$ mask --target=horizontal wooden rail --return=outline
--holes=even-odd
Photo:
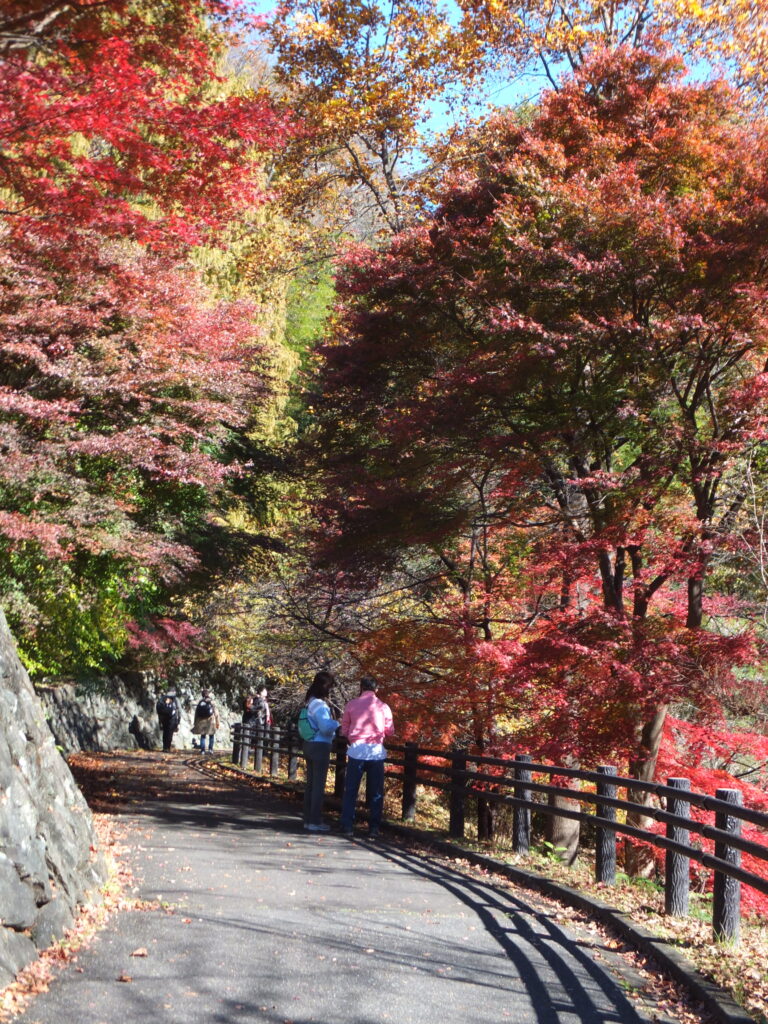
[[[581,812],[532,801],[523,800],[503,794],[486,792],[467,787],[466,792],[496,802],[518,807],[526,807],[539,813],[595,825],[639,840],[647,844],[682,854],[715,870],[721,871],[743,881],[762,892],[768,894],[768,879],[738,868],[695,847],[672,840],[666,837],[637,827]],[[725,831],[712,829],[734,848],[750,851],[757,845],[743,840]],[[763,859],[768,859],[768,853],[764,848],[756,847],[762,850]]]
[[[628,777],[615,775],[604,775],[594,772],[562,766],[556,766],[527,762],[526,766],[531,772],[569,778],[602,784],[607,783],[638,792],[643,792],[663,798],[677,798],[681,791],[660,783],[650,783]],[[736,806],[708,795],[686,790],[686,800],[694,806],[713,813],[726,812],[740,819],[768,830],[768,813],[741,806]],[[527,783],[528,787],[541,792],[550,793],[581,799],[585,792],[543,783]],[[514,778],[480,773],[467,768],[465,775],[475,780],[500,785],[514,785]],[[467,762],[513,768],[515,764],[513,760],[469,754],[466,758]],[[444,774],[451,774],[450,765],[428,765],[420,768]],[[425,751],[419,748],[419,756],[437,756],[434,750]],[[637,801],[629,801],[635,811],[638,806]],[[443,752],[442,757],[449,759],[451,753]],[[405,748],[392,747],[399,751]]]
[[[575,790],[530,781],[526,785],[529,790],[555,796],[565,796],[576,801],[599,805],[604,805],[631,812],[638,812],[639,807],[644,816],[668,825],[676,825],[715,841],[728,841],[733,846],[759,859],[768,861],[768,848],[752,841],[736,838],[733,834],[690,818],[672,814],[660,808],[580,790]],[[499,795],[492,790],[481,789],[473,785],[467,787],[467,791],[486,799],[529,806],[539,811],[557,816],[560,812],[542,803],[522,802],[512,797]],[[514,786],[514,780],[478,775],[470,771],[457,773],[468,781],[492,781],[497,785]],[[594,821],[594,815],[570,811],[567,817],[586,822]],[[420,773],[416,778],[418,784],[438,787],[433,781],[426,778]],[[721,801],[714,801],[719,806],[730,806]],[[611,781],[612,777],[604,776],[605,781]],[[733,816],[741,817],[736,811]]]

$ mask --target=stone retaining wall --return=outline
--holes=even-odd
[[[83,750],[102,751],[133,749],[158,749],[163,745],[155,707],[158,696],[166,690],[166,683],[158,680],[151,674],[137,674],[132,677],[104,679],[95,684],[81,685],[70,683],[37,687],[50,727],[61,750],[66,754]],[[175,683],[182,711],[182,720],[174,739],[174,747],[191,751],[193,744],[192,727],[195,709],[204,688],[210,688],[221,718],[221,726],[216,737],[217,747],[230,746],[230,725],[241,720],[242,708],[239,694],[255,687],[259,681],[244,670],[214,666],[184,670]]]
[[[0,609],[0,989],[11,982],[17,973],[71,926],[77,906],[106,881],[104,860],[94,852],[96,844],[90,811],[56,745],[43,708],[19,659],[4,616]]]

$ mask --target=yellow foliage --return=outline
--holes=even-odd
[[[550,75],[561,62],[569,69],[581,63],[587,51],[597,45],[638,45],[653,37],[662,38],[693,65],[705,60],[715,72],[724,73],[755,95],[764,95],[768,79],[768,66],[765,59],[768,48],[768,7],[763,0],[657,0],[651,5],[644,0],[528,0],[508,7],[497,0],[457,0],[462,10],[461,34],[464,46],[479,61],[504,62],[510,70],[530,69],[533,62],[543,64]]]

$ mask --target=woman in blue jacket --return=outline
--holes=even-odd
[[[334,736],[339,727],[339,721],[333,720],[327,698],[336,684],[331,672],[321,671],[316,674],[312,683],[307,692],[304,703],[307,708],[307,716],[314,733],[313,739],[303,742],[306,770],[306,780],[303,810],[304,829],[310,832],[326,832],[330,830],[330,826],[322,820],[321,816],[330,757],[331,745]]]

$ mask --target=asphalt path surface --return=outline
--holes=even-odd
[[[140,896],[157,903],[149,910],[120,913],[16,1020],[21,1024],[123,1024],[127,1022],[273,1022],[277,1024],[499,1024],[506,1021],[533,1024],[597,1024],[665,1019],[634,992],[634,984],[596,940],[562,929],[553,912],[518,890],[503,890],[414,854],[403,844],[303,833],[298,805],[220,781],[209,781],[179,756],[143,755],[138,768],[164,772],[168,786],[114,775],[112,792],[128,791],[121,812]]]

